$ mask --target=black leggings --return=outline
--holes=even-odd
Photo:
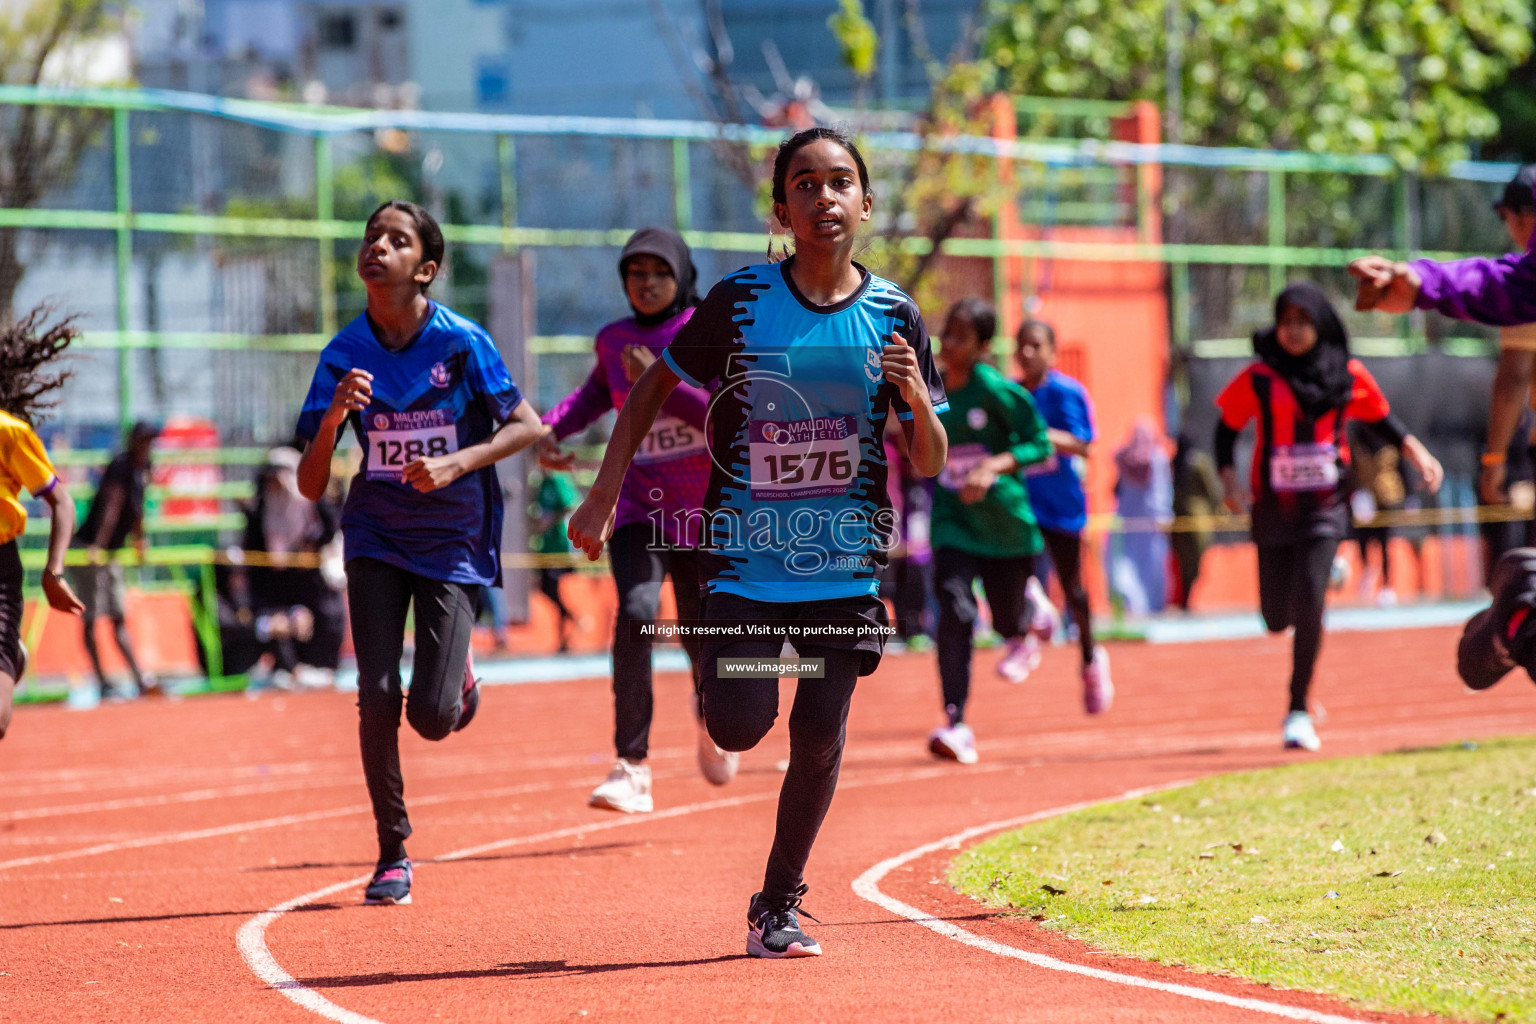
[[[1033,614],[1024,590],[1035,565],[1033,556],[994,558],[982,557],[950,548],[939,548],[934,550],[935,590],[940,609],[936,643],[943,700],[952,723],[962,722],[969,693],[973,635],[979,612],[973,589],[973,582],[980,577],[992,617],[992,628],[1003,638],[1012,639],[1026,634]]]
[[[696,550],[654,547],[651,543],[651,523],[633,523],[616,528],[609,542],[609,557],[618,593],[618,605],[612,648],[615,719],[615,747],[618,756],[631,761],[644,761],[648,755],[648,740],[653,714],[652,639],[638,634],[637,625],[654,622],[659,612],[661,587],[664,577],[671,575],[678,620],[698,620],[700,604]],[[682,640],[692,664],[696,691],[699,677],[699,648],[696,636]]]
[[[1356,531],[1356,539],[1359,549],[1363,571],[1369,564],[1369,546],[1373,543],[1380,547],[1382,567],[1380,585],[1384,589],[1389,588],[1391,576],[1390,567],[1390,527],[1359,527]]]
[[[569,570],[550,568],[546,567],[539,570],[539,584],[541,593],[556,606],[559,618],[559,625],[563,626],[566,621],[574,621],[575,617],[564,603],[560,591],[560,580]]]
[[[807,647],[800,654],[825,659],[825,678],[799,680],[789,720],[790,762],[780,792],[774,838],[761,891],[768,896],[788,896],[802,884],[805,866],[836,789],[846,737],[846,723],[855,686],[868,654],[855,650]],[[745,751],[759,743],[774,725],[779,709],[779,680],[775,678],[720,678],[712,663],[704,668],[702,683],[703,710],[709,733],[714,742],[727,751]],[[782,640],[751,640],[720,645],[718,657],[777,659],[782,651]],[[715,645],[711,645],[711,663],[718,654]]]
[[[442,740],[455,728],[460,712],[462,688],[480,587],[431,579],[372,558],[356,557],[346,563],[350,616],[358,667],[358,700],[363,767],[375,817],[382,862],[404,857],[403,843],[412,833],[406,810],[397,739],[403,701],[408,723],[426,740]],[[414,603],[415,650],[409,695],[403,697],[400,667],[407,614]]]
[[[1258,561],[1261,610],[1266,627],[1272,632],[1280,632],[1289,627],[1295,627],[1289,711],[1307,710],[1307,698],[1322,640],[1325,599],[1331,569],[1339,543],[1337,538],[1321,537],[1306,539],[1283,545],[1258,545]]]
[[[20,656],[21,630],[24,607],[24,573],[17,542],[13,539],[0,546],[0,672],[19,682],[21,660]],[[0,735],[4,727],[0,726]]]
[[[1081,653],[1084,665],[1091,663],[1095,647],[1092,625],[1092,613],[1082,574],[1082,536],[1076,533],[1040,528],[1046,547],[1064,591],[1067,606],[1079,631]]]

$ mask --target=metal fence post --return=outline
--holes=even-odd
[[[677,229],[682,233],[692,229],[691,170],[689,159],[689,145],[687,139],[678,137],[672,140],[672,168],[674,188],[675,216]]]
[[[320,238],[318,283],[319,287],[320,333],[328,337],[335,335],[338,330],[338,314],[335,287],[335,239],[332,233],[335,215],[334,204],[334,185],[331,138],[326,135],[317,135],[315,139],[316,214]]]
[[[491,262],[489,281],[490,314],[487,326],[513,379],[530,399],[538,395],[535,358],[530,345],[536,329],[536,293],[534,251],[524,247],[511,255],[495,257]],[[505,501],[505,514],[500,551],[521,556],[529,552],[529,475],[534,465],[530,451],[524,451],[496,465]],[[503,568],[503,591],[511,622],[528,622],[532,571],[525,568]]]
[[[497,148],[501,206],[502,228],[509,232],[517,226],[518,214],[518,197],[516,181],[516,151],[514,137],[500,134],[497,138]],[[511,253],[514,248],[509,238],[503,240],[503,252]]]
[[[1286,267],[1284,263],[1278,261],[1275,249],[1283,249],[1287,243],[1286,177],[1284,171],[1270,169],[1268,173],[1268,208],[1267,241],[1271,249],[1269,271],[1270,296],[1276,295],[1285,287]]]
[[[133,420],[131,365],[131,352],[127,336],[130,326],[129,294],[132,252],[131,138],[129,128],[129,111],[125,106],[113,109],[114,205],[117,216],[115,266],[117,347],[120,425],[125,432]]]

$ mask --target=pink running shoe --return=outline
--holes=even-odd
[[[480,681],[474,674],[472,654],[467,657],[461,692],[461,710],[452,731],[456,732],[464,729],[476,715],[480,700]]]
[[[1106,712],[1112,705],[1115,691],[1110,672],[1110,661],[1106,650],[1101,646],[1096,646],[1091,661],[1083,667],[1081,676],[1083,683],[1083,701],[1085,710],[1088,714],[1095,715]]]
[[[1029,676],[1039,665],[1042,659],[1040,639],[1032,633],[1022,637],[1008,640],[1005,644],[1003,656],[998,663],[996,670],[999,676],[1016,685],[1025,682]]]
[[[1052,602],[1037,577],[1031,576],[1026,583],[1026,596],[1032,605],[1030,629],[1033,634],[1046,643],[1052,642],[1062,627],[1061,615]]]

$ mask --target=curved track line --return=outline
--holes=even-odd
[[[340,1006],[298,981],[279,964],[266,945],[265,932],[269,925],[283,915],[331,895],[365,884],[371,877],[371,873],[331,885],[282,903],[246,921],[237,932],[236,945],[247,965],[263,982],[296,1004],[338,1024],[386,1024]],[[514,837],[453,851],[422,863],[447,863],[502,849],[680,817],[713,810],[737,807],[778,798],[778,787],[771,790],[685,805],[645,814],[575,826],[529,836]],[[873,778],[846,780],[838,788],[842,790],[914,781],[953,773],[949,765],[901,771]],[[970,774],[1015,769],[1013,764],[998,764],[970,770]]]
[[[875,864],[851,883],[857,896],[952,940],[997,955],[1020,960],[1041,968],[1084,976],[1109,983],[1148,989],[1179,996],[1317,1024],[1368,1024],[1368,1019],[1331,1014],[1264,1000],[1234,996],[1193,986],[1160,981],[1085,966],[1013,947],[981,936],[888,896],[879,887],[879,882],[893,870],[926,855],[958,845],[976,837],[1115,802],[1137,798],[1190,784],[1186,781],[1134,789],[1107,800],[1082,802],[976,826],[912,849]]]

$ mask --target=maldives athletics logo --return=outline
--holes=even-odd
[[[443,362],[437,362],[432,367],[429,373],[429,380],[434,387],[441,388],[448,388],[451,383],[451,374]]]
[[[388,430],[391,425],[391,418],[386,414],[380,413],[373,416],[373,422],[376,429],[381,431]]]

